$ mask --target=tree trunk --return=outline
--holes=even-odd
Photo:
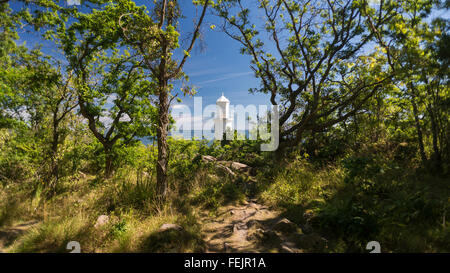
[[[112,168],[113,158],[112,151],[112,147],[108,145],[106,145],[104,146],[105,154],[105,178],[109,178],[112,176],[113,166]]]
[[[56,128],[54,128],[53,133],[52,145],[51,156],[51,166],[52,164],[51,176],[57,180],[58,178],[58,164],[57,160],[58,148],[59,134]]]
[[[58,172],[59,174],[57,157],[58,151],[58,145],[59,139],[58,124],[57,113],[53,112],[53,128],[51,146],[50,156],[51,160],[50,173],[48,179],[48,184],[50,189],[55,190],[56,185],[58,181]]]
[[[429,104],[428,111],[430,115],[432,133],[433,153],[433,162],[435,166],[437,171],[441,171],[442,163],[441,153],[440,153],[438,141],[438,127],[436,121],[435,115],[432,108]]]
[[[168,146],[167,139],[169,123],[169,102],[167,88],[167,82],[164,82],[161,88],[159,95],[159,114],[158,118],[157,139],[158,148],[157,171],[157,194],[160,201],[164,201],[167,197],[168,189],[168,181],[167,177],[168,161]]]
[[[426,155],[424,150],[423,137],[419,119],[418,114],[418,110],[417,105],[415,100],[416,98],[415,91],[411,84],[413,93],[412,100],[411,98],[411,102],[413,109],[413,113],[415,122],[415,126],[417,131],[417,136],[420,154],[422,162],[426,162],[427,160]]]

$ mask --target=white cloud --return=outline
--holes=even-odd
[[[242,73],[232,73],[225,75],[225,76],[214,79],[206,80],[207,81],[203,81],[196,83],[199,85],[203,85],[212,83],[220,81],[232,79],[244,76],[253,74],[253,72],[244,72]]]
[[[208,75],[220,73],[220,69],[214,68],[215,69],[198,70],[200,71],[189,72],[185,73],[190,77],[195,77]]]

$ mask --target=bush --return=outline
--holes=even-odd
[[[17,133],[15,131],[7,129],[0,129],[0,183],[4,186],[10,182],[19,182],[24,181],[32,177],[36,172],[41,160],[41,154],[37,143],[35,143],[34,139],[29,136],[24,132],[19,130]]]
[[[73,218],[68,217],[47,221],[29,231],[19,243],[13,248],[13,252],[69,252],[66,248],[68,242],[72,241],[76,241],[80,242],[81,246],[87,245],[89,241],[89,237],[92,233],[90,230],[89,221],[82,216],[77,216]]]
[[[222,205],[228,202],[244,200],[245,196],[241,187],[234,180],[227,177],[219,177],[215,175],[211,175],[203,176],[202,180],[198,182],[197,189],[193,191],[192,196],[192,203],[196,205],[200,205],[212,210],[215,211]]]

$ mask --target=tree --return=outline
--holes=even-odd
[[[449,65],[450,61],[448,48],[450,43],[449,25],[449,21],[438,19],[434,21],[433,27],[438,30],[431,41],[427,44],[428,52],[431,57],[427,59],[430,70],[429,74],[423,74],[426,90],[430,100],[427,108],[432,124],[434,159],[438,170],[442,170],[444,162],[449,162],[450,158],[450,111],[447,111],[450,107],[449,76]]]
[[[442,170],[442,152],[446,142],[445,131],[448,126],[448,122],[446,118],[445,100],[448,96],[448,67],[445,63],[445,57],[440,49],[448,31],[448,22],[440,18],[434,18],[430,17],[433,8],[439,8],[439,1],[431,0],[424,0],[420,1],[402,1],[398,3],[400,11],[390,22],[385,36],[390,42],[382,42],[389,45],[390,58],[395,61],[390,64],[396,73],[395,82],[402,91],[398,96],[410,102],[420,157],[423,163],[427,163],[430,159],[436,170]],[[427,136],[431,137],[431,158],[427,154]]]
[[[69,63],[68,69],[73,71],[74,88],[77,96],[80,113],[87,119],[89,128],[95,137],[103,146],[105,154],[105,177],[110,177],[113,170],[113,152],[114,146],[120,139],[125,144],[136,141],[136,137],[144,137],[152,134],[153,130],[155,111],[148,96],[152,93],[152,84],[140,68],[140,63],[125,47],[121,47],[117,11],[113,5],[106,5],[103,9],[95,10],[90,13],[75,13],[76,21],[66,28],[64,24],[52,34],[61,45],[65,56]]]
[[[67,116],[77,105],[74,99],[74,95],[68,88],[70,82],[70,78],[64,79],[61,73],[61,67],[49,57],[43,55],[39,48],[29,51],[25,49],[19,50],[20,54],[12,56],[13,65],[11,65],[5,74],[2,83],[5,87],[2,96],[4,102],[1,107],[2,113],[2,127],[17,129],[21,126],[25,125],[33,132],[32,136],[39,142],[43,161],[40,165],[45,166],[48,161],[50,162],[50,170],[44,174],[47,188],[55,188],[59,177],[58,150],[59,144],[64,140],[62,124]],[[50,132],[46,128],[51,128]]]
[[[6,3],[4,4],[0,4],[0,25],[2,26],[0,29],[0,91],[1,89],[0,98],[0,127],[10,127],[16,116],[21,105],[19,98],[14,92],[20,81],[16,79],[21,77],[23,69],[17,61],[26,50],[24,46],[18,46],[14,41],[19,38],[16,29],[16,25],[18,22],[18,18],[13,13],[13,12]]]
[[[283,0],[277,1],[259,0],[257,7],[250,7],[239,0],[221,1],[215,6],[216,14],[223,19],[222,30],[242,46],[241,53],[252,56],[251,67],[262,85],[249,91],[268,93],[272,104],[281,108],[279,121],[281,148],[299,144],[305,132],[321,132],[357,113],[368,99],[378,92],[383,85],[390,81],[392,71],[384,65],[387,54],[381,49],[372,45],[380,31],[395,13],[396,7],[394,1],[382,1],[378,7],[371,5],[366,1],[354,1],[350,0],[340,1],[319,1],[305,0],[299,1]],[[258,9],[263,17],[262,22],[250,12]]]
[[[169,116],[169,109],[171,101],[177,96],[172,94],[173,82],[184,78],[183,68],[200,34],[200,29],[205,17],[207,9],[210,4],[210,0],[193,1],[193,4],[201,7],[200,15],[195,22],[189,44],[178,61],[175,52],[179,47],[179,20],[182,16],[178,1],[174,0],[162,0],[156,2],[151,15],[147,14],[143,9],[130,11],[121,15],[120,24],[122,28],[125,40],[132,48],[136,55],[140,56],[142,60],[141,66],[153,81],[153,86],[157,96],[158,117],[157,132],[158,157],[156,166],[157,172],[157,192],[160,200],[165,201],[168,191],[168,179],[167,174],[169,155],[167,139],[170,121]],[[119,1],[119,5],[130,6],[130,1]],[[187,86],[181,91],[192,94],[192,90]]]
[[[71,84],[72,73],[69,73],[66,78],[62,74],[64,70],[59,62],[55,61],[50,57],[44,56],[40,50],[32,50],[25,58],[24,63],[30,72],[26,79],[25,85],[28,87],[23,91],[24,97],[30,101],[26,104],[32,105],[36,108],[36,112],[44,116],[50,117],[50,121],[51,135],[47,151],[46,153],[50,159],[50,170],[46,180],[49,188],[54,190],[59,178],[59,164],[58,162],[59,144],[64,141],[66,129],[62,125],[65,121],[67,116],[78,106]],[[48,139],[45,135],[44,139]]]

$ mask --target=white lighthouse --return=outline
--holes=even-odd
[[[232,119],[229,118],[230,114],[229,113],[229,107],[230,101],[222,94],[222,96],[218,98],[217,102],[216,100],[217,110],[216,117],[214,121],[215,125],[215,139],[220,141],[223,137],[224,131],[225,133],[228,128],[232,129]]]

